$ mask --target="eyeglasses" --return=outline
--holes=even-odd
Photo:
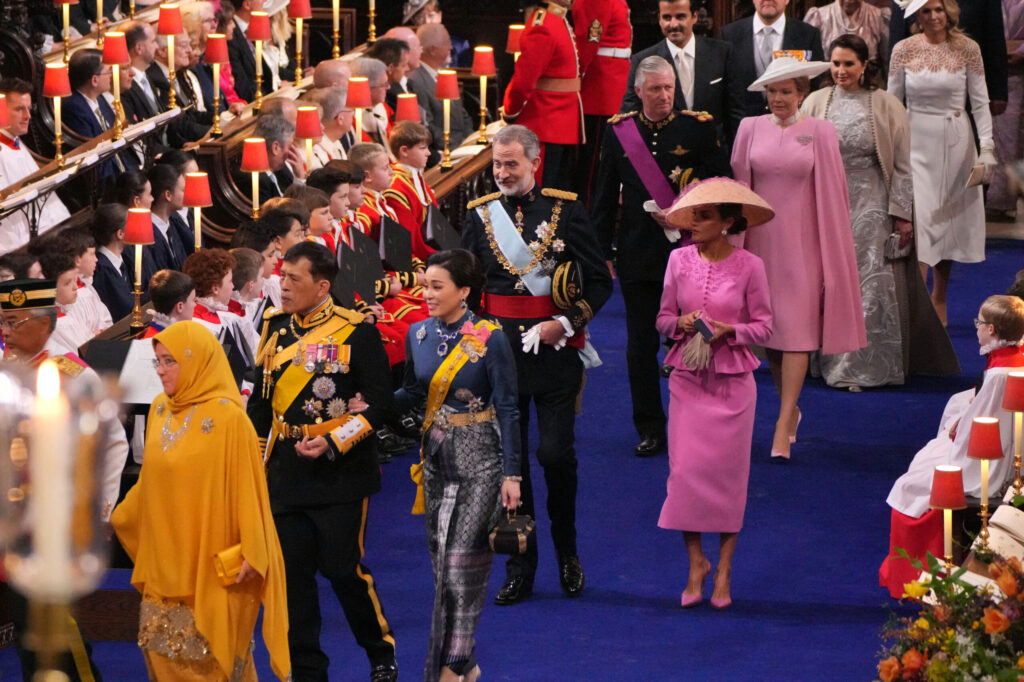
[[[981,326],[986,325],[993,324],[980,318],[974,318],[974,324],[976,328],[980,328]]]
[[[29,321],[34,318],[30,316],[19,320],[0,320],[0,328],[6,329],[10,331],[16,330]]]
[[[159,370],[162,368],[166,368],[168,369],[173,366],[178,364],[177,361],[172,358],[165,360],[157,359],[153,359],[151,362],[154,370]]]

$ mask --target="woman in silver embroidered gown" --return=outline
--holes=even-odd
[[[498,520],[502,504],[510,510],[518,507],[520,495],[520,440],[515,361],[506,337],[499,327],[476,317],[469,309],[478,306],[485,276],[472,253],[461,249],[434,253],[427,261],[425,300],[432,318],[413,324],[408,334],[405,384],[394,396],[403,412],[427,402],[421,462],[428,542],[435,578],[435,594],[430,643],[424,676],[425,681],[476,680],[481,673],[474,656],[475,631],[484,602],[493,556],[487,536]]]
[[[868,61],[868,45],[856,35],[843,35],[832,42],[829,51],[833,86],[815,92],[805,100],[802,109],[806,114],[832,122],[837,132],[846,178],[868,345],[857,351],[821,357],[821,372],[829,385],[857,391],[861,388],[904,383],[903,343],[896,282],[892,262],[885,258],[885,242],[893,232],[899,233],[900,245],[907,245],[913,236],[912,214],[913,190],[909,159],[909,136],[905,109],[897,100],[875,85],[875,65]]]

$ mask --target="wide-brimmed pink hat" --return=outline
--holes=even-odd
[[[776,213],[765,200],[741,183],[725,177],[716,177],[690,184],[687,189],[673,204],[666,213],[666,219],[671,225],[683,229],[691,229],[694,216],[693,208],[698,206],[730,203],[742,205],[742,215],[746,218],[748,228],[770,221]]]

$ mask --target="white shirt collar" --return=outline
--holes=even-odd
[[[238,29],[240,29],[243,35],[244,35],[248,28],[249,22],[235,14],[234,19],[237,25]]]
[[[437,81],[438,72],[435,70],[425,62],[421,61],[421,66],[424,70],[433,80]]]
[[[105,246],[100,246],[97,250],[98,253],[104,255],[113,265],[115,269],[120,270],[123,263],[123,257],[115,253]]]
[[[780,36],[784,35],[786,21],[786,17],[783,12],[776,21],[770,25],[771,27],[776,34]],[[753,16],[753,31],[755,35],[759,35],[762,29],[767,26],[756,13]]]
[[[90,97],[83,92],[82,91],[78,91],[79,94],[87,100],[90,104],[90,109],[95,112],[99,105],[97,100]]]
[[[154,213],[151,213],[151,217],[153,225],[158,228],[164,237],[167,238],[168,231],[170,226],[169,221],[164,221],[161,217]]]
[[[673,61],[674,62],[680,53],[684,54],[692,59],[695,58],[695,35],[691,34],[690,38],[686,44],[681,48],[678,47],[666,38],[666,43]]]

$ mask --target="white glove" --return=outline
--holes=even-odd
[[[994,154],[992,149],[986,148],[982,148],[981,152],[978,157],[977,163],[984,164],[985,168],[985,175],[984,182],[988,183],[995,169],[999,164]]]
[[[522,349],[525,354],[530,354],[531,352],[535,355],[539,354],[540,338],[540,329],[539,324],[532,327],[522,335]]]
[[[553,347],[556,351],[561,349],[567,344],[568,337],[562,336],[558,341]]]

